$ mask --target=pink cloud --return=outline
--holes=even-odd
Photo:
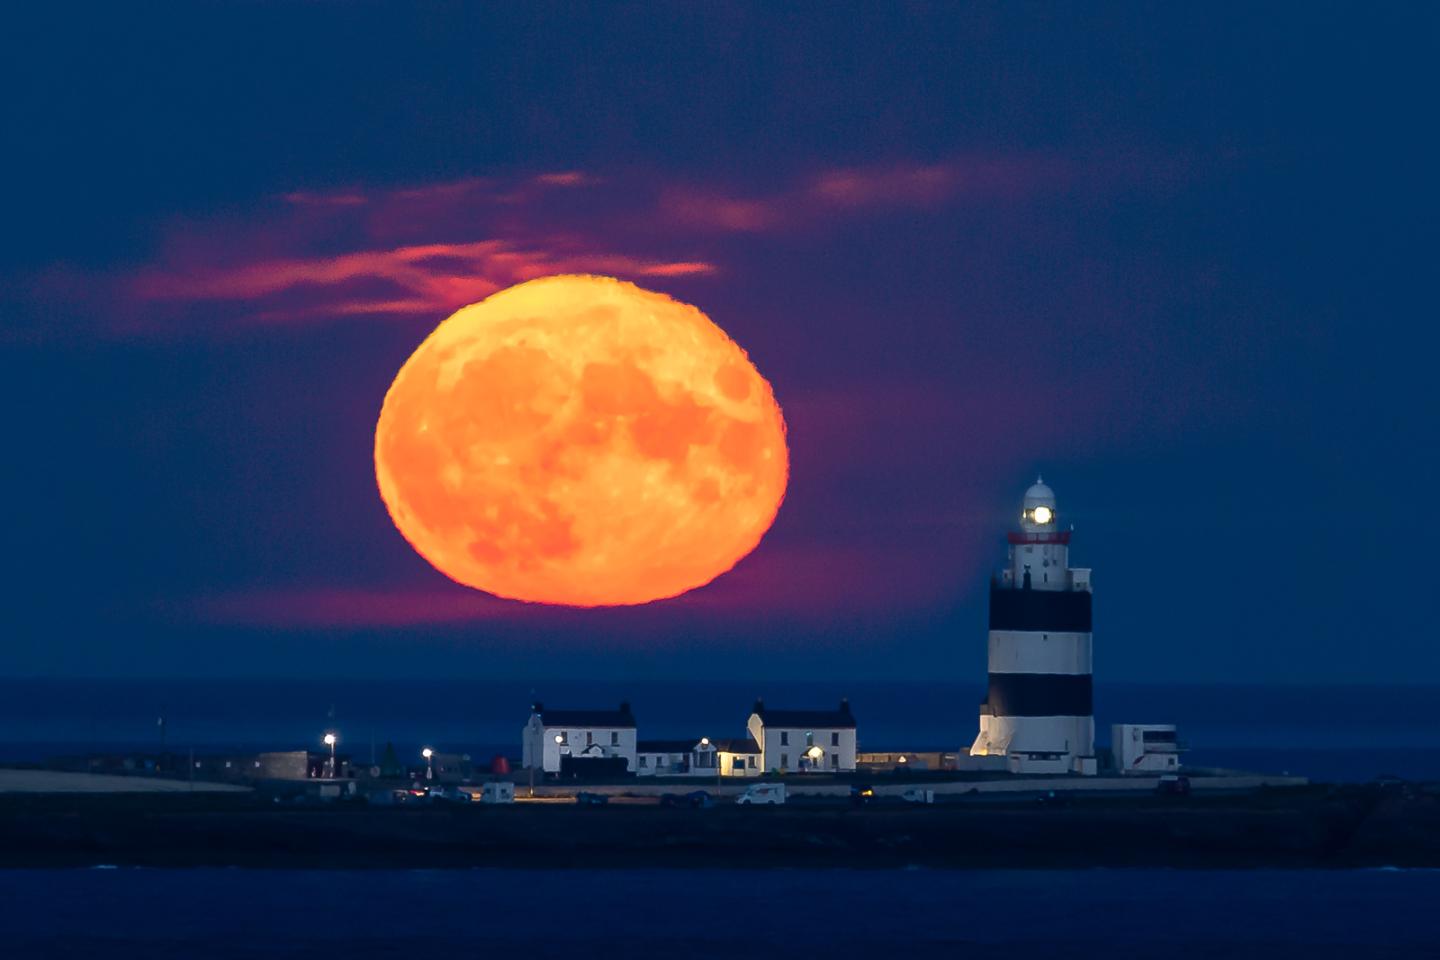
[[[354,206],[364,204],[367,198],[356,192],[320,193],[305,191],[295,191],[283,195],[282,199],[288,203],[299,206]]]
[[[965,197],[977,200],[1057,189],[1070,182],[1070,169],[1047,157],[1022,155],[1010,157],[961,157],[930,163],[901,162],[882,165],[826,168],[779,191],[762,196],[748,196],[719,189],[676,185],[661,190],[656,209],[658,220],[671,225],[723,232],[747,233],[793,229],[821,220],[898,208],[940,205]]]
[[[756,232],[776,227],[781,223],[783,202],[729,197],[716,192],[676,186],[663,192],[658,201],[661,217],[678,225],[737,232]]]
[[[472,177],[379,190],[350,184],[330,191],[294,189],[247,213],[173,222],[149,262],[127,272],[98,276],[58,265],[31,281],[36,299],[79,303],[78,317],[103,317],[101,332],[115,335],[194,334],[219,327],[335,321],[360,316],[437,319],[506,286],[549,274],[572,272],[606,273],[629,279],[703,277],[721,272],[712,235],[770,233],[809,229],[835,219],[860,217],[895,208],[928,208],[959,200],[1053,189],[1068,182],[1069,171],[1042,157],[949,158],[933,162],[829,168],[798,176],[765,195],[746,195],[715,184],[677,183],[655,175],[601,178],[582,170],[558,170],[511,177]]]
[[[540,174],[533,178],[533,182],[541,186],[562,187],[574,187],[587,186],[597,182],[594,178],[580,171],[565,171]]]

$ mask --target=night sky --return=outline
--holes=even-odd
[[[1043,472],[1075,534],[1072,562],[1096,570],[1096,675],[1103,681],[1440,681],[1432,512],[1437,475],[1435,6],[696,4],[118,6],[9,13],[0,50],[3,210],[0,250],[0,368],[7,439],[0,489],[8,515],[0,674],[82,676],[871,678],[984,682],[986,586],[1027,485]],[[394,529],[374,488],[372,431],[387,384],[413,349],[452,310],[515,282],[555,272],[610,273],[697,305],[732,335],[772,383],[789,425],[793,476],[778,521],[756,552],[709,588],[643,608],[577,612],[503,602],[452,584],[417,556]]]

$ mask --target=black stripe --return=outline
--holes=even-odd
[[[1092,675],[992,673],[989,675],[988,706],[993,714],[999,716],[1090,716],[1093,712]]]
[[[1050,591],[992,586],[990,594],[989,617],[989,630],[1070,632],[1091,632],[1092,593],[1082,591]]]

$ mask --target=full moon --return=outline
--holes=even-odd
[[[616,279],[575,275],[547,277],[514,286],[458,311],[440,324],[404,364],[386,394],[375,433],[375,467],[380,494],[399,532],[435,569],[462,584],[513,600],[576,606],[630,605],[675,596],[708,583],[752,551],[772,524],[784,496],[788,473],[785,424],[771,388],[739,346],[697,308]]]

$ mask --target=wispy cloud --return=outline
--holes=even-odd
[[[135,276],[129,291],[140,301],[244,301],[262,304],[261,316],[271,320],[328,314],[349,315],[368,313],[441,313],[478,300],[504,287],[538,277],[560,273],[601,273],[635,277],[696,275],[713,272],[713,265],[698,261],[654,261],[606,252],[565,252],[517,248],[500,239],[473,242],[414,245],[320,257],[267,259],[230,266],[180,270],[150,267]],[[276,299],[300,287],[327,288],[333,293],[317,304],[287,307]]]
[[[749,194],[709,186],[673,185],[661,192],[657,206],[658,220],[678,226],[722,232],[750,233],[794,229],[832,218],[859,216],[888,210],[942,205],[961,199],[1013,198],[1019,194],[1054,190],[1067,185],[1074,173],[1069,167],[1044,156],[1014,156],[1006,157],[966,157],[928,163],[900,162],[876,165],[825,168],[768,194]]]
[[[95,276],[59,264],[33,284],[37,301],[80,303],[74,314],[102,317],[100,332],[119,336],[164,333],[192,336],[235,325],[331,322],[361,316],[434,319],[514,283],[561,272],[595,272],[633,279],[705,277],[722,271],[716,236],[818,229],[831,221],[1062,189],[1072,182],[1074,170],[1047,157],[1022,155],[818,168],[760,193],[662,176],[608,175],[572,170],[467,178],[378,189],[352,183],[330,190],[293,189],[245,213],[170,223],[156,252],[138,268]]]

